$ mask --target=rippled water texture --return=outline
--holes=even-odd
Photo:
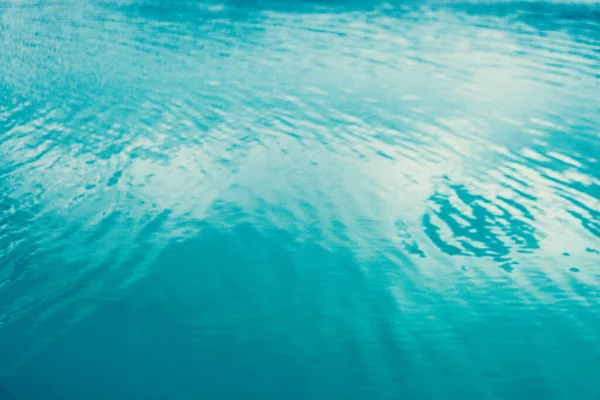
[[[0,396],[1,400],[162,399],[539,399],[598,400],[600,391],[600,6],[590,3],[360,3],[356,1],[235,1],[224,4],[159,0],[0,2]]]

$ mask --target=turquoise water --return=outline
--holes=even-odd
[[[600,7],[594,3],[469,2],[247,1],[11,1],[0,0],[0,400],[161,399],[545,399],[600,400]]]

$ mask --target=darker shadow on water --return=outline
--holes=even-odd
[[[390,271],[407,272],[413,267],[401,253],[389,258],[385,253],[361,260],[358,249],[343,247],[325,247],[310,239],[304,240],[294,233],[249,221],[243,221],[244,215],[221,208],[230,224],[198,222],[199,232],[192,237],[167,245],[153,263],[146,278],[128,292],[122,300],[103,306],[91,317],[74,328],[72,334],[58,340],[33,359],[25,370],[31,373],[52,369],[52,376],[43,377],[39,387],[27,389],[29,399],[45,393],[49,398],[72,399],[130,398],[157,399],[227,398],[304,399],[308,398],[397,399],[402,394],[417,398],[423,383],[412,373],[414,369],[398,330],[404,319],[389,288],[392,284],[399,290],[410,290],[411,280],[407,278],[400,282],[390,283]]]
[[[24,398],[16,394],[19,392],[15,388],[15,380],[8,376],[0,376],[0,400],[21,400]],[[37,382],[28,382],[29,385],[35,385]]]
[[[203,221],[195,222],[196,233],[179,241],[167,243],[141,281],[129,289],[123,298],[107,304],[46,347],[18,371],[21,376],[36,376],[36,384],[25,388],[11,382],[22,399],[184,399],[214,398],[301,399],[484,399],[481,382],[474,383],[472,369],[480,368],[493,379],[492,394],[499,390],[504,398],[557,398],[535,360],[561,338],[567,349],[579,350],[572,337],[553,335],[556,329],[546,329],[547,324],[556,325],[550,310],[538,311],[519,307],[509,292],[495,303],[474,295],[475,309],[453,308],[453,301],[426,289],[423,280],[412,280],[411,270],[415,267],[399,250],[384,246],[377,254],[367,257],[357,247],[320,245],[316,237],[305,237],[258,220],[222,203]],[[173,214],[162,213],[149,223],[140,240],[167,230]],[[480,364],[469,364],[469,357],[461,358],[470,348],[481,352]],[[455,339],[462,352],[448,351],[446,341]],[[580,357],[582,366],[593,357],[575,350],[572,357]],[[498,372],[498,365],[513,367],[506,378]],[[498,313],[501,301],[507,301],[511,312]],[[413,303],[405,304],[393,295],[392,289]],[[543,322],[535,325],[525,323],[534,315]],[[531,353],[524,351],[529,340],[536,345]],[[505,354],[520,354],[513,365]],[[546,342],[536,340],[541,334],[551,335]],[[465,198],[474,199],[478,196],[463,192]],[[474,293],[468,284],[462,293]],[[428,384],[435,374],[437,385]],[[513,334],[522,339],[508,341]],[[481,313],[462,314],[470,309]]]
[[[390,291],[390,271],[407,272],[413,267],[404,255],[398,253],[393,261],[383,253],[369,258],[360,259],[360,250],[342,246],[324,246],[318,237],[301,237],[296,233],[277,228],[232,206],[221,204],[218,208],[218,221],[200,223],[198,235],[170,245],[161,252],[151,269],[138,302],[144,320],[170,328],[158,335],[159,344],[148,342],[154,348],[175,346],[175,353],[167,352],[158,358],[161,362],[178,363],[191,391],[186,396],[209,396],[219,393],[219,397],[292,398],[397,398],[402,393],[418,393],[418,379],[411,380],[411,362],[406,358],[404,345],[395,331],[402,316],[397,311],[397,303]],[[411,290],[412,281],[407,276],[403,282],[396,285],[399,290]],[[237,384],[230,385],[233,376]]]
[[[310,13],[335,12],[350,12],[361,11],[368,12],[379,9],[387,3],[380,1],[346,0],[298,0],[292,1],[270,0],[226,0],[221,2],[217,1],[197,1],[183,0],[177,1],[155,0],[140,0],[124,4],[118,3],[114,4],[106,3],[104,5],[123,12],[127,15],[161,21],[167,21],[177,23],[199,22],[216,18],[223,18],[233,21],[244,21],[253,20],[259,17],[259,13],[266,11],[303,14]],[[417,8],[421,2],[414,0],[401,3],[395,11]]]
[[[443,2],[439,4],[433,3],[431,7],[435,9],[443,9],[474,17],[491,17],[506,21],[510,30],[524,34],[526,38],[533,33],[541,36],[546,32],[558,31],[565,32],[573,36],[574,41],[582,40],[586,43],[590,40],[597,42],[597,33],[600,22],[600,3],[581,2],[509,1],[459,2]],[[524,27],[534,28],[535,32],[530,31]]]
[[[164,14],[181,14],[193,12],[200,10],[214,10],[223,7],[227,8],[273,10],[282,11],[308,11],[317,7],[342,10],[345,9],[362,10],[373,9],[384,3],[383,1],[345,0],[296,0],[292,1],[270,0],[235,0],[213,1],[200,0],[196,1],[192,0],[180,0],[176,1],[160,0],[141,0],[139,1],[128,2],[126,6],[132,9],[145,10],[152,10]],[[417,1],[413,0],[402,4],[412,3],[417,4]]]
[[[155,295],[146,305],[149,312],[160,314],[176,337],[164,336],[179,342],[182,360],[189,369],[189,380],[202,379],[197,392],[185,395],[208,395],[216,393],[245,397],[272,398],[283,396],[287,398],[328,398],[342,395],[347,398],[396,398],[402,385],[407,393],[418,388],[407,381],[411,368],[394,328],[398,322],[397,306],[388,289],[390,284],[382,271],[384,260],[360,263],[353,252],[344,248],[327,249],[311,241],[301,242],[288,232],[242,223],[225,230],[217,226],[205,226],[196,237],[169,246],[160,254],[150,274],[148,293]],[[176,361],[166,354],[159,359],[168,362]],[[228,383],[232,376],[236,378],[236,386]]]
[[[469,14],[476,15],[483,14],[501,17],[511,16],[517,11],[519,12],[518,19],[529,20],[536,20],[540,23],[549,22],[556,20],[596,20],[600,19],[600,5],[587,2],[574,2],[534,1],[478,1],[473,2],[465,1],[458,1],[456,2],[439,2],[445,7],[451,9],[455,8]]]
[[[208,23],[218,21],[219,29],[234,30],[234,36],[259,35],[264,31],[265,11],[290,14],[355,13],[368,19],[387,18],[430,21],[431,11],[443,13],[441,17],[455,15],[467,25],[479,24],[483,27],[495,25],[498,21],[505,21],[507,30],[522,34],[523,43],[528,44],[532,35],[544,35],[549,32],[565,32],[572,36],[575,42],[579,41],[585,45],[598,42],[597,33],[600,22],[600,4],[595,4],[524,1],[508,1],[504,2],[488,1],[473,2],[465,1],[428,1],[420,0],[398,1],[328,0],[297,0],[293,1],[263,0],[189,1],[143,0],[125,3],[102,3],[110,9],[130,17],[184,25],[201,37],[205,35],[195,31]],[[157,35],[161,35],[161,28],[155,31]],[[493,18],[495,22],[491,23],[489,18]]]
[[[138,0],[140,1],[117,2],[119,7],[142,15],[168,19],[174,17],[183,18],[200,13],[213,13],[218,10],[232,11],[236,9],[246,11],[259,11],[263,10],[285,12],[334,12],[367,11],[378,10],[387,14],[393,14],[399,11],[413,10],[423,7],[431,9],[445,9],[459,11],[472,15],[486,15],[499,17],[516,16],[519,20],[542,24],[559,20],[600,20],[600,5],[591,3],[531,1],[433,1],[415,0],[401,1],[395,0],[389,1],[375,0],[371,1],[359,0],[295,0],[291,1],[273,0],[226,0],[222,1],[192,0],[169,1],[165,0]]]

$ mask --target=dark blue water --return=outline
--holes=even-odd
[[[600,8],[597,3],[485,2],[233,1],[0,1],[0,400],[199,399],[541,399],[600,400]]]

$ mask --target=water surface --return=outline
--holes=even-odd
[[[596,3],[483,2],[235,1],[0,1],[0,396],[1,400],[76,399],[600,399],[600,9]]]

